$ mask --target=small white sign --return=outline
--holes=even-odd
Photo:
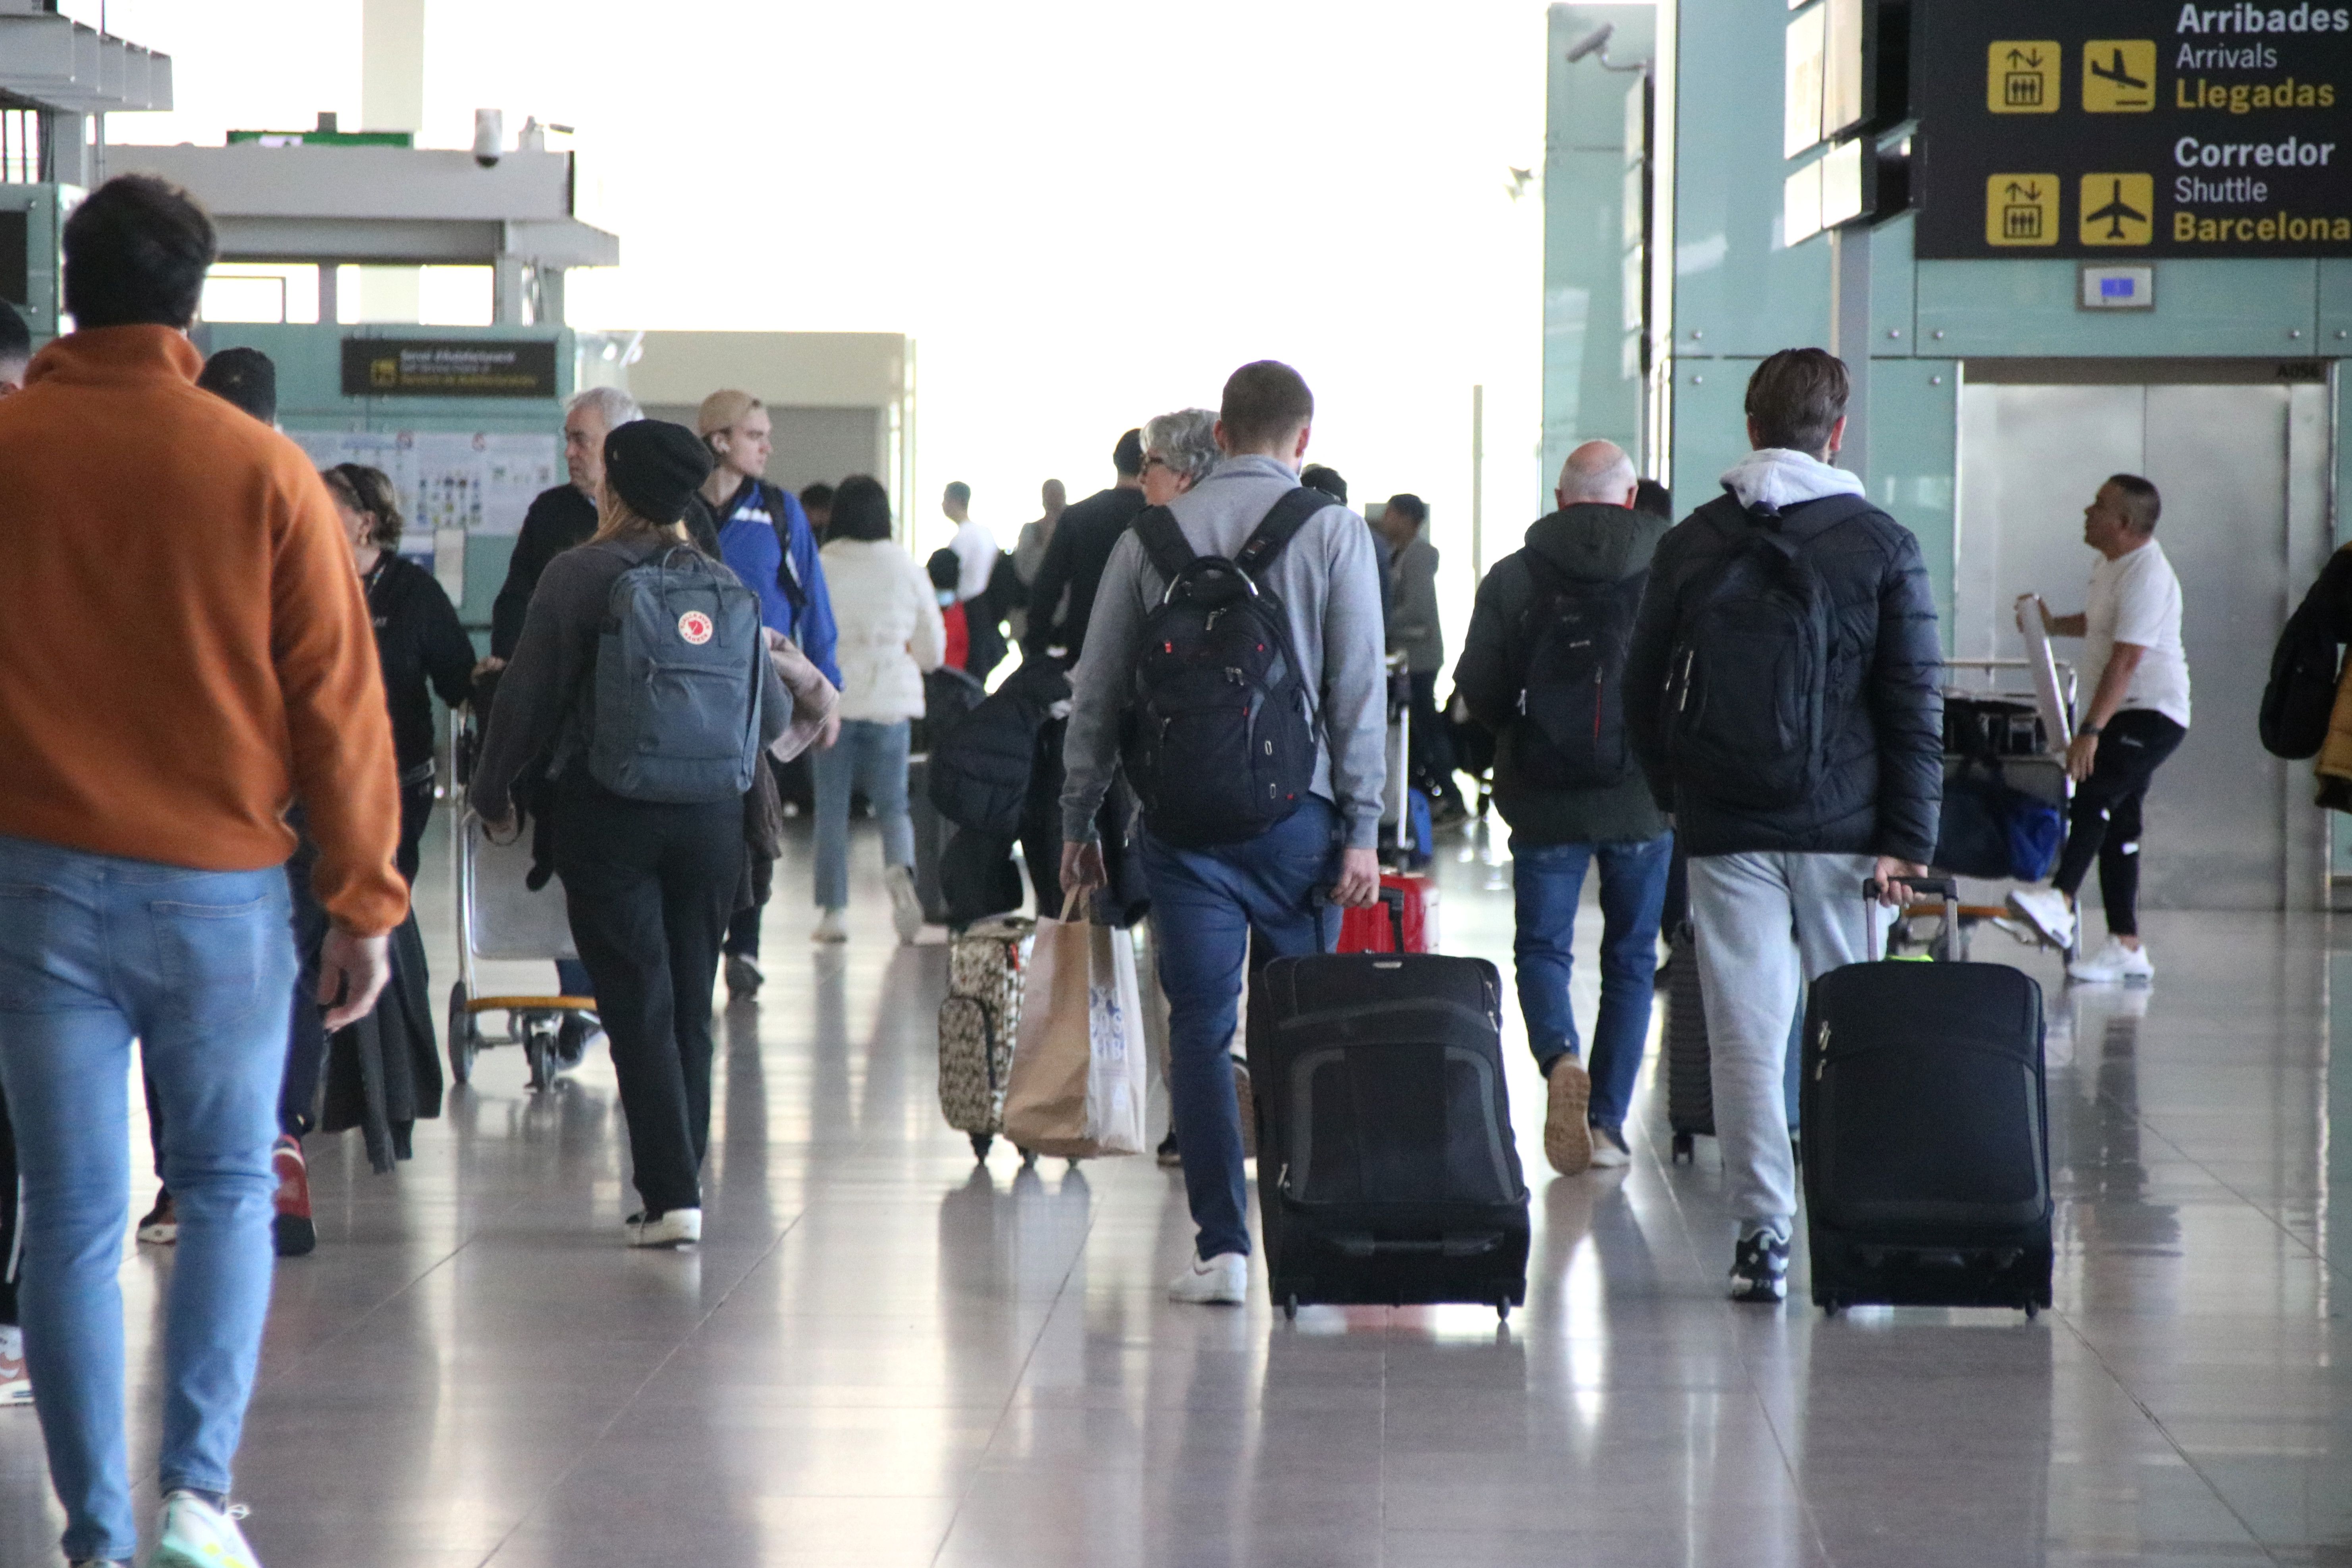
[[[2085,266],[2081,268],[2081,307],[2087,310],[2151,310],[2155,304],[2153,266]]]

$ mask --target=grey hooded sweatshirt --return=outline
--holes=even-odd
[[[1667,831],[1667,823],[1638,766],[1616,785],[1580,790],[1550,789],[1530,783],[1519,773],[1514,752],[1522,678],[1524,621],[1538,593],[1526,555],[1538,552],[1573,582],[1615,583],[1645,572],[1668,525],[1664,521],[1619,506],[1580,502],[1540,519],[1527,531],[1524,548],[1498,561],[1480,584],[1462,657],[1455,668],[1455,687],[1476,720],[1497,734],[1494,801],[1513,831],[1514,842],[1537,847],[1566,843],[1644,842]]]

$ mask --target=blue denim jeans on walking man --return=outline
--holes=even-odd
[[[177,868],[0,837],[0,1070],[18,1145],[26,1215],[20,1299],[25,1345],[55,1487],[69,1521],[61,1542],[68,1559],[131,1560],[137,1552],[125,1444],[125,1362],[119,1272],[128,1214],[129,1076],[135,1037],[165,1111],[164,1176],[180,1222],[166,1310],[161,1488],[227,1492],[272,1289],[272,1160],[296,963],[284,870],[215,872]]]
[[[843,722],[835,746],[811,752],[814,805],[814,903],[821,909],[840,909],[847,906],[847,836],[852,791],[863,791],[881,828],[885,866],[911,868],[916,856],[908,797],[910,723],[904,719],[891,723],[855,720]]]
[[[1254,930],[1270,956],[1302,956],[1331,951],[1338,938],[1341,911],[1327,899],[1337,879],[1340,849],[1338,810],[1319,796],[1309,796],[1290,818],[1252,840],[1196,850],[1175,848],[1145,833],[1141,861],[1152,900],[1152,921],[1160,983],[1170,1005],[1168,1073],[1172,1118],[1201,1258],[1250,1252],[1242,1141],[1229,1055]]]
[[[1594,1125],[1622,1126],[1643,1058],[1654,998],[1657,940],[1673,843],[1671,832],[1643,842],[1527,846],[1512,841],[1516,912],[1515,954],[1517,987],[1532,1051],[1540,1067],[1580,1047],[1570,996],[1574,923],[1588,867],[1598,860],[1602,919],[1601,995],[1592,1048],[1585,1064],[1591,1081],[1588,1118]]]

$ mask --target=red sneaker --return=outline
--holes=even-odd
[[[317,1245],[307,1178],[307,1166],[299,1141],[289,1136],[282,1136],[273,1148],[272,1165],[278,1181],[273,1225],[276,1254],[280,1257],[299,1257],[312,1252]]]

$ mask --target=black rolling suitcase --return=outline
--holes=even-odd
[[[1807,1007],[1801,1091],[1802,1156],[1813,1300],[1827,1311],[1861,1304],[2022,1308],[2030,1316],[2051,1302],[2053,1258],[2042,991],[2023,972],[1997,963],[1877,961],[1832,970],[1812,984]],[[1946,952],[1957,926],[1957,883],[1949,879],[1914,879],[1911,886],[1946,900]]]
[[[1695,942],[1690,925],[1685,921],[1675,930],[1670,940],[1666,1015],[1664,1030],[1668,1118],[1672,1136],[1671,1159],[1677,1163],[1695,1159],[1695,1138],[1715,1134],[1711,1074],[1711,1060]]]
[[[1496,966],[1483,960],[1433,955],[1344,954],[1271,960],[1251,984],[1246,1045],[1256,1110],[1261,1202],[1271,1294],[1291,1315],[1301,1303],[1391,1304],[1465,1302],[1493,1305],[1502,1316],[1524,1301],[1529,1237],[1528,1195],[1511,1131],[1500,1044],[1500,984]]]

